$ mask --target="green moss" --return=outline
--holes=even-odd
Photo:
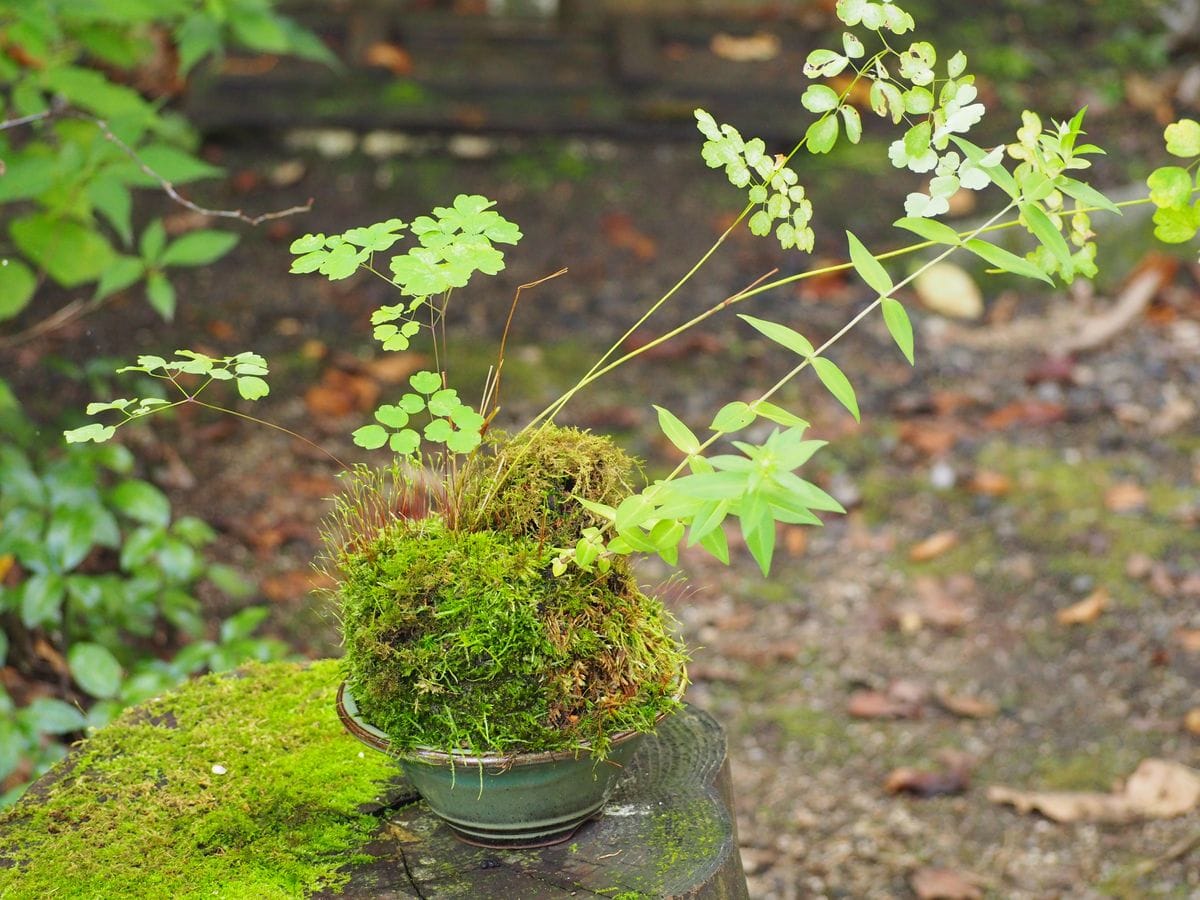
[[[497,444],[494,457],[485,457],[464,480],[461,503],[465,527],[471,530],[494,530],[537,539],[554,547],[575,546],[584,528],[604,525],[603,519],[582,507],[577,497],[615,507],[631,493],[635,461],[608,437],[550,425]]]
[[[338,664],[328,660],[303,669],[293,664],[255,665],[238,676],[211,676],[128,712],[78,748],[44,798],[30,797],[0,817],[0,860],[12,867],[0,869],[0,896],[26,898],[61,896],[164,898],[216,896],[227,898],[291,898],[348,881],[343,865],[366,858],[358,855],[379,822],[356,808],[378,797],[380,783],[395,775],[395,764],[380,754],[366,752],[341,729],[333,709]]]
[[[657,715],[678,705],[673,696],[683,664],[682,649],[670,633],[669,617],[659,602],[642,594],[628,568],[619,560],[606,576],[574,571],[556,579],[549,574],[554,549],[533,538],[496,531],[451,531],[436,518],[394,522],[362,548],[344,554],[339,565],[347,679],[365,719],[391,736],[397,750],[426,746],[447,750],[515,752],[572,748],[587,740],[603,755],[608,735],[622,730],[650,731]]]

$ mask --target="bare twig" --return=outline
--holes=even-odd
[[[517,287],[510,309],[502,335],[498,355],[498,361],[491,384],[490,398],[485,396],[481,409],[481,414],[488,415],[484,410],[490,400],[492,407],[492,417],[499,410],[500,388],[500,382],[505,356],[506,343],[515,312],[523,290],[533,288],[564,274],[568,271],[565,267],[553,273],[529,283],[522,284]]]

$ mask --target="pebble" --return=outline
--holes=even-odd
[[[957,474],[953,467],[948,463],[944,461],[939,461],[930,468],[929,478],[931,485],[938,490],[948,490],[954,487],[957,481]]]

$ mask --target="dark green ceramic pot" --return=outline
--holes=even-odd
[[[599,763],[585,750],[486,756],[472,756],[434,751],[418,751],[397,757],[404,774],[433,810],[464,842],[493,847],[539,847],[569,840],[582,824],[601,812],[614,777],[633,757],[644,733],[627,732],[612,736],[609,755]],[[363,720],[344,682],[338,690],[337,706],[340,719],[349,732],[372,748],[390,753],[390,742],[385,734]]]

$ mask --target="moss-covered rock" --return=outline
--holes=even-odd
[[[203,897],[244,898],[292,898],[348,881],[344,866],[370,858],[357,852],[369,841],[380,820],[357,809],[379,796],[381,783],[396,775],[394,762],[381,754],[367,752],[343,731],[334,711],[338,664],[328,660],[305,668],[292,664],[253,665],[234,675],[207,677],[127,712],[75,750],[50,781],[0,817],[0,896],[18,898],[69,897],[158,898]]]
[[[365,719],[388,734],[398,751],[423,746],[444,750],[513,752],[568,749],[588,740],[603,755],[607,735],[626,730],[650,731],[658,714],[674,708],[683,664],[683,650],[670,633],[670,618],[659,602],[643,593],[621,560],[605,575],[574,570],[557,579],[551,575],[552,546],[532,537],[501,531],[452,531],[436,517],[415,521],[399,520],[379,532],[368,546],[342,553],[339,576],[347,680]]]

